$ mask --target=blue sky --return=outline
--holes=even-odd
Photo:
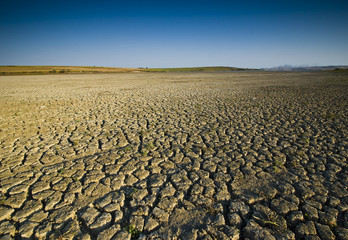
[[[138,67],[231,66],[252,68],[271,67],[287,64],[296,65],[348,65],[348,1],[339,0],[317,1],[307,0],[279,1],[229,1],[217,0],[183,1],[179,0],[155,1],[108,1],[104,0],[92,1],[54,1],[19,1],[14,0],[3,3],[0,9],[0,65],[56,65]]]

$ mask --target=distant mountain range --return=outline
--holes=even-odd
[[[348,66],[346,65],[338,65],[320,66],[300,66],[282,65],[284,66],[280,66],[271,68],[262,68],[263,70],[268,71],[319,71],[338,70],[348,70]]]

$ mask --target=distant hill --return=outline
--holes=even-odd
[[[263,70],[268,71],[330,71],[334,70],[339,71],[344,71],[348,70],[348,66],[343,65],[339,65],[321,66],[310,66],[302,67],[287,65],[283,65],[285,66],[281,66],[272,68],[263,68]]]
[[[0,66],[0,76],[11,75],[39,75],[52,74],[87,73],[114,73],[129,72],[140,71],[136,68],[124,68],[104,67],[82,66]]]
[[[223,66],[201,67],[166,68],[127,68],[105,67],[83,66],[0,66],[0,76],[19,75],[45,75],[58,74],[101,73],[117,73],[140,72],[222,72],[245,71],[348,71],[348,66],[344,65],[322,66],[299,67],[297,66],[285,65],[280,67],[268,68],[255,69],[247,68],[229,67]]]
[[[80,66],[0,66],[0,76],[13,75],[35,75],[58,74],[66,74],[89,73],[115,73],[138,72],[220,72],[243,71],[255,71],[258,69],[249,69],[233,67],[225,67],[221,66],[211,67],[198,67],[176,68],[126,68],[104,67]]]
[[[251,69],[243,68],[231,67],[219,66],[216,66],[212,67],[194,67],[174,68],[157,68],[143,69],[147,72],[222,72],[241,71],[253,71],[253,70],[257,71],[259,69]]]

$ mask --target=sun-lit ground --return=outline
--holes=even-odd
[[[323,239],[347,239],[348,233],[348,179],[347,166],[348,72],[263,72],[251,73],[236,72],[232,73],[131,73],[84,75],[0,76],[0,235],[7,239],[14,238],[63,239],[160,239],[229,239],[249,238],[254,239],[292,239],[315,235]]]

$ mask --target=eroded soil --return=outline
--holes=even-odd
[[[0,77],[0,239],[217,239],[348,239],[348,180],[347,165],[348,73],[303,72],[293,73],[258,73],[152,73]]]

